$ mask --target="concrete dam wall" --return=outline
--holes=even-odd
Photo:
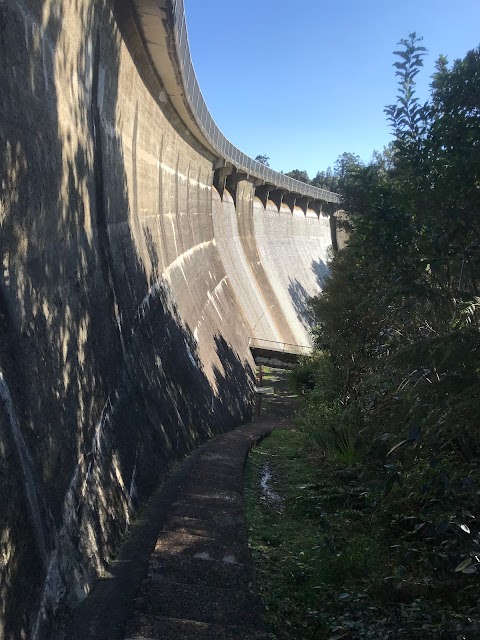
[[[52,619],[83,599],[97,578],[103,575],[135,512],[181,458],[204,440],[250,419],[253,399],[253,362],[248,346],[250,336],[295,343],[308,341],[306,298],[319,290],[330,244],[329,218],[311,208],[273,204],[278,186],[234,168],[238,181],[218,184],[218,168],[230,170],[225,157],[221,166],[217,152],[158,85],[162,80],[150,57],[136,3],[81,0],[7,0],[0,4],[0,239],[2,266],[0,305],[0,640],[48,638]],[[172,40],[175,3],[158,2],[164,13],[164,36]],[[268,187],[264,205],[254,189]]]

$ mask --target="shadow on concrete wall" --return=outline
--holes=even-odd
[[[323,260],[320,259],[312,261],[311,268],[314,274],[317,281],[318,287],[322,290],[324,285],[324,281],[329,272],[329,270],[326,264]]]
[[[307,330],[311,328],[313,320],[313,318],[308,306],[308,303],[310,296],[302,284],[296,279],[292,280],[290,277],[289,280],[288,291],[294,308],[298,318],[303,325]]]
[[[303,285],[296,279],[289,279],[288,291],[294,308],[299,319],[308,331],[313,326],[314,318],[308,304],[311,297]],[[322,259],[312,260],[311,268],[315,276],[319,289],[323,288],[324,279],[328,274],[328,267]]]
[[[122,141],[104,131],[104,121],[113,122],[118,96],[120,38],[108,6],[101,2],[56,3],[54,11],[48,3],[21,1],[1,7],[0,36],[0,174],[2,178],[0,204],[2,272],[0,284],[0,355],[2,404],[0,408],[0,542],[0,636],[6,640],[47,636],[52,614],[75,604],[88,590],[96,576],[105,569],[136,506],[147,497],[165,475],[169,466],[204,438],[248,419],[252,379],[244,363],[219,335],[214,342],[225,371],[215,370],[216,389],[212,388],[202,368],[192,334],[178,316],[173,293],[164,282],[148,280],[132,236]],[[157,279],[159,259],[152,237],[145,239]],[[103,67],[105,71],[105,97],[97,95]]]

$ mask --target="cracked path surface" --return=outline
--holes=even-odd
[[[213,640],[267,640],[261,621],[261,605],[255,591],[253,563],[249,551],[244,517],[243,494],[243,473],[245,460],[251,447],[277,426],[284,426],[281,418],[257,421],[215,438],[201,447],[188,458],[153,498],[150,505],[134,525],[130,536],[112,567],[109,579],[99,581],[92,593],[78,608],[69,624],[53,636],[57,640]]]

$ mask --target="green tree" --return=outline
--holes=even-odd
[[[316,187],[326,189],[335,192],[337,191],[339,186],[337,177],[335,176],[331,167],[329,167],[324,171],[318,171],[315,177],[312,179],[311,184]]]
[[[298,180],[307,184],[310,184],[310,179],[306,170],[293,169],[292,171],[285,173],[285,175],[292,178],[296,180]]]
[[[443,56],[438,60],[428,103],[421,104],[415,94],[415,79],[421,69],[426,51],[414,32],[400,42],[395,66],[400,88],[396,103],[387,107],[386,112],[394,133],[394,143],[364,167],[352,153],[341,156],[334,172],[341,177],[341,186],[350,234],[347,248],[334,257],[324,292],[311,302],[317,321],[316,340],[319,347],[326,349],[337,364],[349,370],[348,380],[351,396],[358,394],[371,376],[386,377],[394,388],[402,388],[409,399],[402,404],[386,393],[381,407],[387,407],[392,428],[400,429],[407,419],[417,419],[430,434],[432,447],[437,433],[442,433],[441,443],[454,442],[463,455],[480,453],[480,430],[476,425],[480,404],[479,374],[480,368],[480,152],[480,49],[468,52],[465,58],[450,66]],[[386,428],[384,415],[378,424]]]
[[[480,193],[480,48],[450,65],[443,55],[438,59],[428,102],[422,104],[416,95],[415,81],[427,52],[415,32],[399,43],[395,68],[399,83],[397,101],[385,109],[393,131],[394,142],[365,166],[349,153],[341,156],[333,171],[338,178],[349,229],[348,245],[334,256],[321,294],[310,301],[316,322],[315,341],[318,348],[316,371],[308,370],[310,386],[299,420],[300,427],[325,450],[330,463],[336,463],[322,437],[329,428],[335,434],[342,423],[357,436],[355,451],[364,462],[363,470],[377,478],[368,485],[384,487],[375,507],[382,538],[393,540],[390,549],[402,549],[400,588],[410,581],[418,586],[419,573],[435,588],[422,594],[422,603],[430,600],[429,611],[444,610],[451,588],[455,589],[456,612],[470,612],[471,581],[453,578],[464,570],[474,578],[480,563],[471,559],[476,538],[463,518],[480,510],[480,425]],[[345,382],[339,402],[329,405],[321,395],[326,374]],[[441,630],[430,633],[421,627],[407,637],[441,637]],[[356,467],[355,476],[360,477],[363,469]],[[393,579],[389,560],[389,579]]]
[[[269,162],[270,158],[268,156],[264,155],[257,155],[255,159],[258,162],[268,167],[270,166]]]
[[[348,173],[355,170],[358,167],[363,166],[359,156],[353,153],[345,152],[338,157],[333,168],[329,167],[324,171],[318,171],[315,177],[311,180],[311,184],[320,188],[324,188],[335,192],[341,190],[347,178]]]
[[[362,165],[360,158],[357,154],[354,154],[349,152],[345,152],[337,158],[334,167],[334,174],[340,181],[345,179],[349,172]]]

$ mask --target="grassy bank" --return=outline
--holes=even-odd
[[[475,576],[455,571],[456,560],[451,556],[472,533],[471,524],[468,533],[455,523],[430,526],[419,518],[406,515],[401,505],[386,501],[384,487],[376,471],[362,463],[344,464],[330,461],[303,431],[277,430],[252,452],[247,465],[245,494],[250,542],[256,566],[258,590],[265,606],[266,622],[273,637],[280,639],[330,640],[372,638],[377,640],[427,638],[438,640],[473,640],[480,637],[478,601]]]
[[[386,553],[381,539],[370,528],[368,497],[357,489],[355,469],[325,472],[324,464],[312,453],[309,438],[301,432],[277,430],[252,453],[247,466],[246,501],[251,545],[257,568],[257,585],[266,609],[266,618],[269,628],[277,638],[329,639],[339,629],[356,629],[354,609],[364,609],[366,583],[375,578],[380,558]],[[269,492],[279,495],[277,499],[270,497]],[[375,618],[375,612],[371,610],[371,618]],[[361,626],[367,621],[362,617]]]

